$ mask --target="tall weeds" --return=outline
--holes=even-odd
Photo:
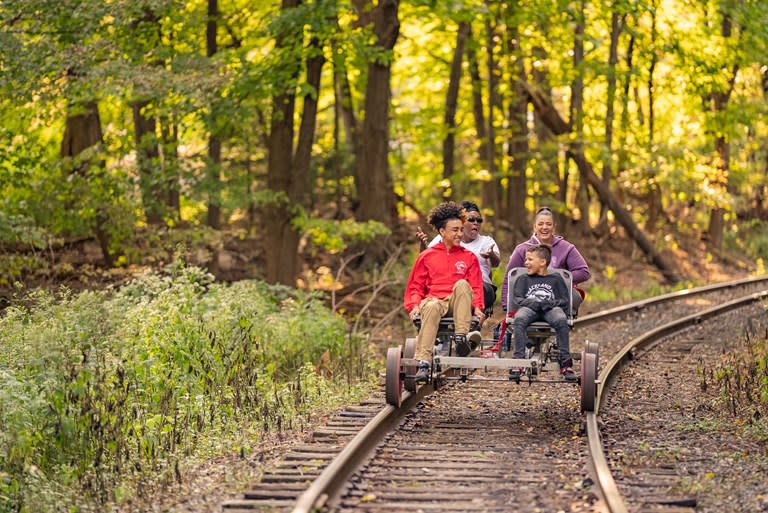
[[[0,322],[3,349],[0,360],[0,511],[87,511],[113,500],[123,478],[167,470],[181,458],[195,452],[208,434],[234,432],[245,422],[264,431],[290,429],[335,395],[344,394],[345,387],[316,374],[314,364],[324,355],[338,373],[354,382],[369,379],[371,368],[361,342],[345,337],[344,320],[328,311],[317,296],[253,281],[219,284],[199,268],[176,266],[163,275],[149,274],[118,290],[67,294],[58,298],[38,291],[8,309]]]
[[[702,362],[700,369],[700,382],[702,390],[706,391],[712,386],[717,396],[717,403],[734,421],[737,425],[741,425],[760,438],[768,441],[768,332],[759,333],[757,328],[750,323],[735,349],[725,354],[716,362]]]

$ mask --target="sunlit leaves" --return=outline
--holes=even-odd
[[[207,2],[203,0],[20,0],[0,3],[0,89],[3,95],[4,149],[0,149],[0,166],[5,208],[34,220],[44,211],[40,183],[59,179],[58,146],[68,107],[80,101],[97,101],[104,115],[104,166],[121,185],[88,192],[102,200],[106,191],[121,191],[135,208],[131,101],[147,101],[146,114],[163,118],[178,131],[181,158],[178,165],[193,223],[201,219],[210,187],[203,178],[208,134],[216,133],[223,142],[221,203],[226,214],[241,215],[262,198],[251,193],[261,189],[272,96],[282,92],[318,97],[317,133],[312,158],[312,198],[356,194],[347,181],[356,156],[342,115],[335,107],[341,78],[350,89],[345,106],[361,121],[368,64],[373,61],[392,63],[392,101],[389,124],[390,164],[397,193],[424,211],[445,194],[467,194],[476,198],[489,180],[505,183],[512,159],[502,158],[509,143],[508,109],[514,99],[515,63],[522,61],[529,81],[541,76],[560,113],[568,119],[572,80],[580,73],[584,78],[583,148],[590,162],[611,163],[619,181],[645,191],[652,176],[672,205],[684,187],[692,186],[696,197],[711,198],[697,169],[712,166],[714,137],[725,134],[732,143],[730,181],[745,195],[755,186],[768,132],[763,81],[768,32],[765,25],[768,3],[757,0],[693,2],[688,0],[585,2],[585,58],[577,70],[573,64],[574,30],[581,3],[569,0],[486,2],[482,0],[418,1],[400,2],[400,36],[392,53],[377,50],[367,15],[349,1],[308,0],[282,13],[279,1],[219,0],[218,51],[213,57],[206,57]],[[473,92],[468,55],[464,55],[455,126],[455,174],[442,186],[442,143],[446,136],[445,105],[449,69],[460,23],[470,23],[472,30],[467,45],[475,54],[480,81]],[[539,195],[556,191],[558,184],[546,162],[560,161],[559,173],[574,169],[563,165],[562,149],[573,137],[543,139],[529,105],[529,193]],[[483,161],[474,115],[477,91],[488,125],[488,41],[499,69],[500,103],[493,108],[497,160],[495,168]],[[321,52],[328,58],[319,90],[307,86],[303,66],[309,52]],[[613,148],[605,143],[609,72],[616,80]],[[611,17],[615,11],[622,23],[615,70],[608,69]],[[732,88],[726,107],[718,110],[711,106]],[[730,20],[730,36],[722,32],[725,20]],[[95,209],[93,204],[83,207],[84,216]],[[319,46],[307,45],[310,38],[317,38]]]
[[[307,234],[309,238],[318,249],[332,253],[337,253],[345,249],[352,243],[372,240],[377,236],[390,234],[390,229],[376,221],[359,222],[349,219],[337,221],[303,217],[299,217],[294,222],[302,232]]]

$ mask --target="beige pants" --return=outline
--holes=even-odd
[[[451,295],[444,299],[440,299],[429,297],[424,299],[420,304],[421,327],[418,336],[415,358],[422,360],[431,361],[440,319],[449,314],[453,316],[456,334],[466,334],[469,330],[472,312],[473,292],[471,287],[466,280],[458,280],[454,286]]]

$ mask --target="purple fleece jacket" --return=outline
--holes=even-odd
[[[552,245],[552,259],[550,264],[550,268],[557,268],[569,270],[572,274],[573,278],[573,284],[577,285],[584,282],[589,279],[591,275],[588,265],[583,257],[573,244],[567,241],[562,236],[555,236]],[[507,304],[508,276],[510,270],[517,267],[524,267],[525,252],[528,247],[540,244],[540,242],[534,234],[529,240],[517,245],[510,257],[505,271],[501,294],[502,309],[507,312]]]

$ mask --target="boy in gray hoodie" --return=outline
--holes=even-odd
[[[552,251],[550,247],[542,244],[526,248],[524,264],[529,273],[516,278],[514,285],[511,308],[516,309],[514,321],[515,358],[524,358],[527,328],[533,322],[543,320],[550,324],[555,331],[559,355],[560,373],[566,381],[577,381],[577,377],[572,368],[573,363],[570,356],[569,341],[569,328],[565,311],[569,304],[568,296],[570,292],[565,282],[559,274],[549,274],[548,269],[551,259]],[[510,379],[520,378],[521,370],[513,368],[510,372]]]

